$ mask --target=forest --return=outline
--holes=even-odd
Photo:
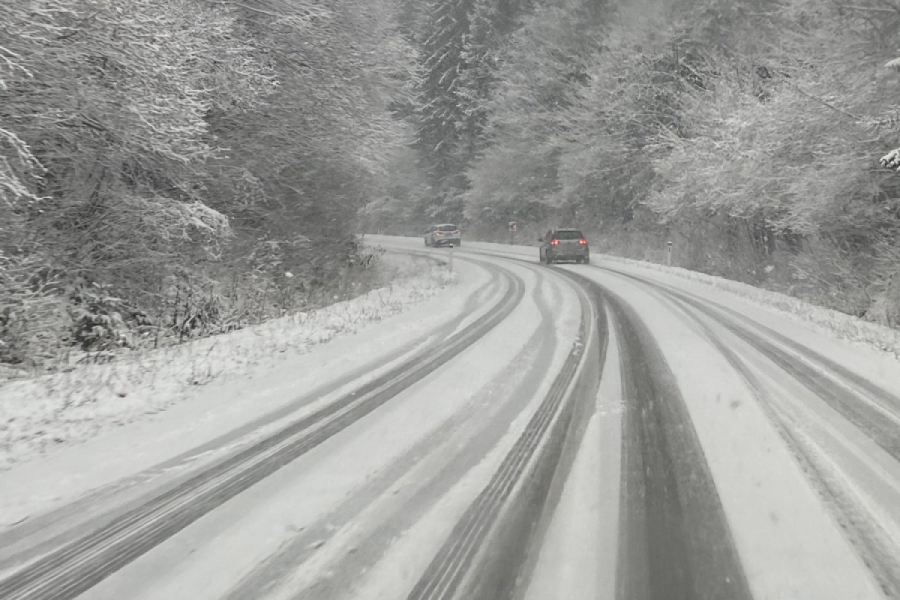
[[[391,106],[406,99],[414,63],[387,0],[321,3],[314,0],[11,0],[0,14],[0,363],[51,368],[67,364],[71,348],[101,357],[117,349],[156,346],[231,330],[324,302],[364,269],[354,236],[355,215],[369,195],[385,188],[391,161],[412,143],[412,126],[391,114]]]
[[[900,115],[895,104],[900,85],[900,5],[887,0],[133,0],[10,0],[0,17],[0,363],[52,369],[71,348],[94,352],[171,343],[245,326],[331,299],[368,268],[355,236],[366,231],[417,235],[432,221],[459,222],[468,239],[507,241],[507,221],[516,221],[523,244],[551,225],[582,227],[596,251],[660,262],[668,241],[673,241],[675,265],[772,289],[889,326],[900,327]]]

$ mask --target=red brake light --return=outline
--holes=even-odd
[[[435,235],[441,235],[441,231],[435,231]]]
[[[582,245],[587,245],[587,240],[585,239],[579,239],[579,244]]]
[[[555,246],[559,245],[559,240],[555,239],[550,240],[550,244],[551,246]]]

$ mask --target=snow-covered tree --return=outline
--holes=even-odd
[[[328,286],[334,272],[347,264],[356,212],[369,194],[390,184],[387,166],[411,141],[410,127],[392,115],[392,105],[409,98],[414,53],[397,29],[396,1],[325,3],[314,0],[33,0],[3,5],[0,16],[0,168],[0,346],[11,347],[51,324],[62,346],[76,339],[95,344],[72,330],[90,324],[83,307],[122,314],[126,329],[130,313],[159,327],[181,327],[178,322],[221,324],[223,294],[239,293],[254,276],[246,258],[259,243],[296,250],[294,259],[309,269],[297,269],[296,287]],[[36,295],[59,303],[59,310],[28,316]],[[0,361],[36,357],[34,350],[20,348],[0,356]],[[88,300],[98,288],[110,306]],[[209,310],[185,320],[185,312]],[[109,344],[122,340],[110,332]],[[325,243],[334,239],[340,252]],[[274,284],[265,278],[252,285]]]

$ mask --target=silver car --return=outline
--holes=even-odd
[[[459,227],[454,224],[441,224],[432,226],[425,232],[424,239],[425,245],[435,247],[447,245],[460,246],[461,233]]]
[[[540,251],[540,261],[549,265],[555,262],[565,260],[586,264],[590,264],[590,249],[586,238],[580,230],[568,228],[559,228],[548,231],[545,236],[538,239],[541,243]]]

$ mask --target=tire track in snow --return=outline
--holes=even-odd
[[[579,286],[584,315],[594,324],[584,344],[581,369],[569,394],[569,407],[563,410],[571,411],[548,434],[543,454],[525,480],[515,503],[509,506],[490,534],[490,542],[476,558],[476,567],[469,576],[458,596],[467,600],[491,600],[521,598],[528,588],[555,513],[560,503],[564,489],[587,431],[587,424],[594,409],[609,340],[604,302],[592,298]]]
[[[865,507],[859,503],[853,491],[843,482],[829,474],[829,469],[823,456],[816,451],[814,443],[803,435],[797,422],[789,417],[778,405],[761,381],[736,353],[724,343],[725,342],[694,314],[693,318],[720,352],[744,379],[759,404],[767,414],[799,462],[804,471],[864,560],[888,598],[900,598],[900,565],[897,561],[900,551],[885,532],[874,525],[877,521]]]
[[[473,344],[508,316],[524,296],[525,282],[505,269],[492,265],[508,282],[507,292],[492,310],[463,329],[446,344],[404,363],[383,376],[315,413],[289,426],[114,520],[104,527],[29,564],[0,581],[0,597],[9,600],[31,598],[53,599],[72,598],[89,588],[228,500],[384,404],[400,391],[420,380]]]
[[[485,386],[485,392],[512,379],[521,379],[516,389],[497,406],[477,415],[480,422],[474,422],[471,404],[442,424],[346,501],[290,541],[233,588],[222,600],[241,600],[261,597],[274,589],[322,548],[342,526],[355,519],[378,497],[390,493],[391,487],[442,448],[451,455],[441,455],[439,468],[395,510],[395,517],[377,526],[363,538],[354,543],[352,550],[335,564],[329,564],[327,572],[295,595],[296,598],[336,598],[352,586],[356,579],[351,573],[359,574],[378,558],[387,544],[413,524],[475,465],[498,442],[498,436],[523,408],[520,399],[535,389],[544,375],[537,369],[526,370],[523,376],[514,375],[529,365],[546,363],[553,357],[557,345],[552,315],[542,292],[543,275],[539,272],[533,296],[543,321],[507,368]],[[453,442],[456,438],[466,439],[465,444]]]
[[[525,559],[546,502],[578,398],[574,392],[587,362],[588,350],[596,345],[595,314],[590,305],[584,302],[578,340],[572,348],[563,368],[554,381],[546,397],[487,485],[462,516],[440,550],[408,596],[408,600],[430,600],[455,598],[500,600],[512,594],[515,589],[518,572]]]
[[[661,296],[671,302],[690,318],[743,379],[758,403],[798,461],[805,474],[841,527],[888,598],[900,598],[900,549],[890,535],[880,527],[876,518],[847,481],[833,475],[833,467],[824,453],[810,437],[802,432],[803,424],[786,410],[743,359],[710,326],[703,317],[715,322],[796,378],[814,394],[829,393],[833,388],[816,381],[814,385],[809,385],[809,379],[797,377],[796,373],[803,365],[797,358],[791,360],[769,342],[729,319],[721,313],[711,312],[700,302],[666,287],[635,278],[657,290]],[[799,352],[805,349],[792,341],[791,346]],[[829,361],[812,350],[812,357]],[[748,342],[749,337],[754,337],[756,343]],[[786,367],[784,363],[793,364],[795,368]],[[847,371],[841,367],[839,375]],[[845,397],[842,402],[853,401]],[[773,353],[780,360],[773,360]],[[869,388],[875,387],[866,382]],[[888,392],[878,391],[889,396]]]
[[[69,504],[25,521],[0,532],[0,572],[9,569],[75,540],[91,530],[103,527],[118,517],[139,507],[154,496],[176,487],[191,477],[194,471],[187,472],[158,487],[151,494],[142,493],[137,497],[116,503],[114,499],[134,488],[152,486],[155,479],[163,475],[189,469],[197,459],[208,459],[210,454],[232,452],[257,440],[247,438],[255,432],[300,410],[318,399],[334,393],[347,384],[375,371],[379,371],[437,339],[444,339],[459,328],[466,317],[472,314],[491,297],[502,290],[503,278],[496,277],[485,287],[472,294],[459,315],[437,329],[407,342],[393,352],[348,372],[342,377],[320,386],[284,406],[227,433],[151,468],[93,491]]]
[[[696,312],[707,315],[780,367],[789,375],[826,402],[879,445],[882,449],[896,459],[900,441],[900,429],[896,426],[900,411],[900,399],[827,357],[732,309],[682,291],[677,288],[614,269],[599,267],[613,274],[628,278],[657,290],[669,300],[680,299]],[[833,466],[814,441],[801,432],[797,422],[789,423],[783,411],[769,407],[768,413],[807,474],[881,586],[884,593],[890,597],[898,597],[898,567],[894,539],[879,527],[878,521],[861,501],[856,490],[831,472]],[[637,585],[628,590],[620,589],[620,598],[691,598],[700,596],[685,595],[686,591],[658,586],[653,592],[651,579],[636,577]],[[758,380],[747,383],[760,402],[765,402],[766,391]],[[680,566],[677,557],[667,565],[665,559],[660,567],[683,574],[686,561]],[[620,550],[620,557],[633,536],[633,532],[623,534],[626,538]],[[718,350],[735,366],[726,346],[717,346]],[[743,376],[752,375],[743,364],[735,369]],[[638,415],[646,426],[647,406]],[[626,578],[629,565],[619,584],[627,587]],[[623,490],[623,510],[627,511],[627,498]],[[635,371],[646,375],[645,365]],[[620,558],[620,566],[629,558]]]
[[[624,300],[604,290],[608,300],[619,344],[625,410],[622,435],[622,476],[620,498],[619,555],[617,577],[617,598],[624,600],[690,600],[728,598],[732,600],[748,600],[752,597],[716,487],[677,383],[650,331]],[[602,286],[576,275],[588,285],[603,290]]]
[[[637,314],[626,302],[593,280],[572,271],[560,270],[562,274],[581,284],[595,299],[606,298],[619,346],[625,412],[622,434],[622,467],[617,584],[617,598],[624,600],[750,600],[752,596],[718,493],[688,411],[676,381],[651,333]]]
[[[666,295],[676,298],[711,317],[733,334],[757,350],[801,383],[869,437],[896,460],[900,461],[900,399],[852,372],[821,354],[794,341],[768,327],[752,321],[735,311],[712,302],[701,300],[692,295],[646,279],[614,270],[612,272],[659,290]],[[753,330],[758,329],[779,343],[791,349],[792,354]]]

